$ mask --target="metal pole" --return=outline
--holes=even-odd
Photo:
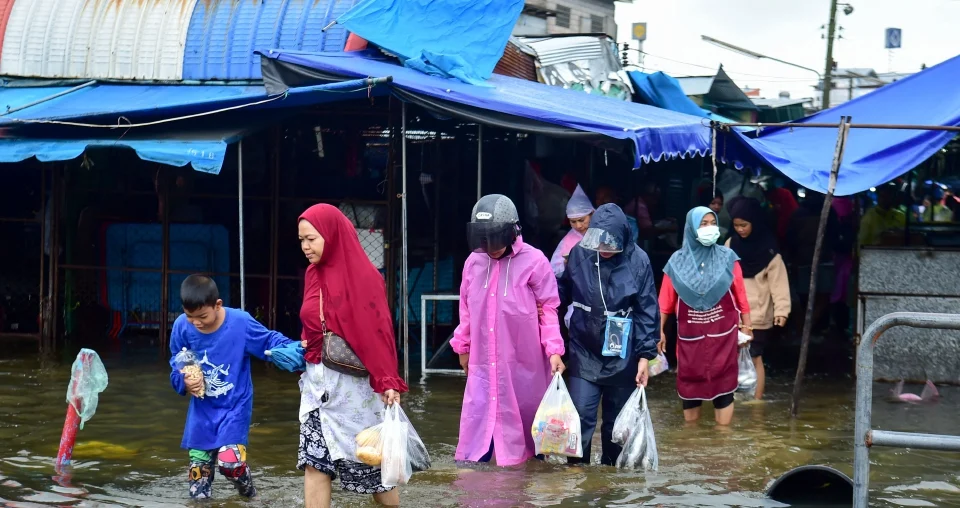
[[[49,321],[52,311],[50,307],[50,293],[53,289],[45,291],[46,280],[45,267],[46,249],[49,245],[47,241],[47,218],[49,213],[48,204],[47,192],[46,176],[47,170],[45,166],[41,166],[40,171],[41,181],[40,204],[40,254],[39,258],[40,278],[39,290],[40,314],[40,353],[42,358],[48,354],[51,329]]]
[[[161,293],[159,341],[160,345],[160,355],[164,356],[168,348],[168,337],[167,333],[169,322],[169,295],[170,291],[169,284],[170,274],[169,270],[170,260],[170,218],[169,179],[166,166],[159,166],[158,171],[158,178],[161,182],[160,187],[162,207],[161,228]]]
[[[239,267],[240,289],[240,309],[246,310],[245,275],[245,256],[244,233],[243,182],[243,163],[242,138],[238,143],[238,210],[239,218],[238,222],[239,234]]]
[[[870,430],[867,434],[866,443],[868,447],[878,446],[945,451],[960,451],[960,436],[930,434],[876,430]]]
[[[960,315],[899,312],[885,315],[873,322],[864,333],[859,344],[857,357],[856,404],[854,440],[854,508],[869,508],[869,474],[870,470],[869,453],[872,410],[872,402],[874,351],[875,344],[882,333],[896,326],[907,326],[915,328],[942,329],[960,330]]]
[[[402,313],[402,328],[404,363],[404,382],[409,381],[409,334],[408,269],[408,242],[407,219],[407,138],[406,134],[407,124],[407,104],[403,102],[401,108],[402,159],[401,198],[401,220],[402,242],[401,292],[402,300],[400,308]]]
[[[837,183],[839,170],[842,162],[851,117],[842,117],[840,123],[827,192],[821,212],[820,219],[811,266],[811,276],[800,353],[794,386],[791,413],[793,417],[797,417],[799,406],[799,399],[802,382],[804,376],[809,348],[809,343],[812,326],[812,317],[814,306],[818,269],[826,226],[833,196]]]
[[[477,200],[479,201],[482,196],[482,159],[483,137],[483,125],[478,123],[478,142],[477,173]]]
[[[823,86],[822,97],[822,109],[828,109],[830,106],[830,93],[832,85],[833,49],[836,27],[836,13],[838,0],[831,0],[827,39],[827,47],[825,69],[822,86]]]

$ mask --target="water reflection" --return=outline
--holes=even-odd
[[[434,457],[434,470],[414,475],[414,483],[401,489],[407,506],[511,507],[516,506],[779,506],[762,497],[767,485],[782,473],[799,465],[818,463],[852,474],[853,389],[851,380],[814,380],[808,386],[800,420],[789,419],[789,378],[770,378],[767,401],[760,403],[737,401],[735,422],[728,430],[715,426],[708,403],[699,424],[685,425],[669,374],[653,379],[650,404],[660,451],[661,472],[647,475],[594,466],[572,468],[561,464],[533,462],[516,468],[468,467],[454,462],[463,379],[434,378],[405,397],[404,406]],[[101,397],[97,415],[79,435],[73,466],[61,476],[53,468],[65,408],[64,393],[69,373],[67,366],[43,369],[33,360],[0,360],[0,506],[186,506],[186,453],[178,448],[187,404],[169,388],[164,363],[104,357],[111,384]],[[298,396],[295,377],[259,365],[254,368],[256,395],[249,450],[250,462],[265,503],[275,506],[295,506],[302,503],[302,476],[295,470]],[[960,454],[878,448],[872,452],[872,501],[875,506],[960,506],[960,481],[957,476]],[[960,401],[960,388],[942,388],[942,400],[936,405],[893,404],[886,400],[887,386],[876,387],[875,427],[954,434]],[[209,506],[246,506],[222,480],[214,485],[216,500]],[[369,506],[369,498],[334,493],[336,506]]]

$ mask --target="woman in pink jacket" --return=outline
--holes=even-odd
[[[519,235],[519,218],[514,203],[505,195],[487,195],[474,206],[468,229],[469,246],[473,251],[465,263],[460,292],[459,324],[450,343],[467,375],[456,460],[487,462],[495,455],[498,466],[509,466],[522,463],[535,455],[531,429],[536,411],[554,372],[562,372],[564,348],[557,317],[559,302],[556,278],[546,257],[542,252],[524,243]]]

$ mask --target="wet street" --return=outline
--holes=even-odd
[[[649,392],[660,457],[659,474],[624,472],[601,466],[577,468],[533,462],[521,468],[503,469],[487,466],[469,470],[453,462],[464,379],[433,377],[424,385],[415,385],[402,404],[432,453],[434,469],[417,475],[401,491],[405,506],[668,506],[782,506],[762,499],[768,483],[792,467],[808,464],[827,464],[852,475],[853,383],[850,379],[810,380],[799,421],[788,417],[791,375],[768,379],[769,402],[761,404],[738,403],[733,427],[718,431],[708,404],[701,424],[685,427],[670,372],[653,379]],[[0,360],[0,505],[22,507],[49,506],[176,506],[189,504],[186,489],[186,452],[179,447],[187,403],[170,389],[166,364],[150,359],[132,360],[103,355],[110,379],[96,415],[79,434],[71,478],[57,478],[52,469],[64,416],[69,366],[42,369],[36,360]],[[256,393],[248,456],[264,505],[296,506],[302,503],[302,476],[295,468],[298,429],[297,412],[299,398],[296,376],[255,364],[254,381]],[[878,448],[872,453],[871,506],[960,506],[960,454]],[[942,400],[936,405],[893,404],[887,400],[889,385],[876,385],[875,428],[956,434],[960,405],[960,388],[941,387]],[[212,506],[245,506],[222,478],[216,480]],[[369,506],[369,497],[350,496],[335,491],[335,506]]]

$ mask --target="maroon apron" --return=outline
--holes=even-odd
[[[738,385],[738,337],[740,313],[734,302],[732,294],[729,290],[712,309],[705,311],[696,311],[679,299],[677,311],[678,325],[677,358],[677,388],[679,396],[686,400],[712,400],[716,397],[734,392]]]

